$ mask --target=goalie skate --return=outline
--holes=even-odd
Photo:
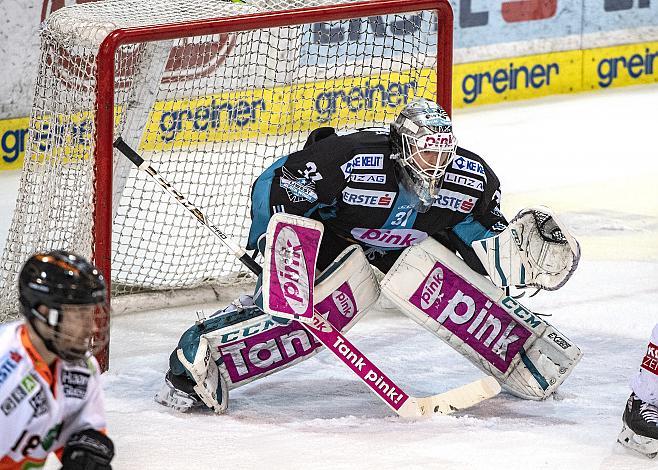
[[[165,382],[156,394],[154,398],[155,402],[173,409],[180,412],[186,412],[196,408],[206,408],[205,404],[198,398],[194,392],[188,393],[175,387],[170,380],[171,373],[166,375]]]
[[[622,420],[623,422],[623,427],[617,441],[624,446],[650,458],[655,458],[658,454],[658,408],[650,404],[644,402],[632,394],[629,398],[627,404]]]

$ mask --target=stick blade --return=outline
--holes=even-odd
[[[497,395],[501,390],[500,384],[492,377],[486,377],[479,380],[439,394],[431,396],[419,398],[411,398],[402,406],[400,415],[410,417],[429,416],[435,414],[443,414],[445,415],[469,408],[481,402]]]

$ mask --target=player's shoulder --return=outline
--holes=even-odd
[[[337,133],[338,138],[356,147],[371,145],[385,149],[390,147],[389,132],[389,128],[379,127],[371,127],[345,131]]]
[[[478,162],[482,164],[486,164],[485,160],[478,154],[474,152],[463,147],[458,146],[456,152],[456,159],[460,157],[467,158]]]
[[[18,328],[24,323],[20,321],[11,322],[0,324],[0,348],[10,343],[10,338],[17,337]]]
[[[90,357],[83,359],[75,361],[63,361],[61,369],[64,371],[73,373],[77,374],[81,374],[89,377],[94,376],[100,376],[100,367],[95,357],[91,356]]]
[[[331,148],[337,150],[343,150],[349,153],[361,148],[372,146],[383,150],[390,147],[388,129],[376,127],[368,128],[336,131],[332,128],[320,128],[313,132],[309,137],[306,147],[310,149],[317,146],[325,148]]]
[[[14,322],[2,326],[0,329],[0,398],[6,397],[15,392],[17,386],[24,382],[24,378],[31,374],[34,368],[31,360],[20,339],[20,334],[19,329],[22,322]],[[6,400],[2,400],[2,407],[11,405]]]
[[[336,132],[331,128],[321,128],[311,133],[303,149],[290,155],[288,162],[313,161],[319,166],[328,167],[333,164],[342,165],[351,160],[357,155],[368,154],[390,154],[390,145],[387,132],[383,129],[373,128],[342,132]]]

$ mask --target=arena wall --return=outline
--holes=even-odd
[[[601,89],[658,82],[658,0],[518,0],[514,1],[452,0],[455,16],[453,88],[453,107],[459,108]],[[0,68],[0,170],[20,169],[27,136],[28,120],[38,59],[38,32],[40,23],[52,12],[77,0],[5,0],[0,3],[0,15],[7,19],[0,31],[0,57],[4,66]],[[176,139],[197,132],[201,138],[221,138],[223,128],[209,128],[207,122],[214,105],[227,99],[222,90],[210,90],[208,97],[160,103],[162,111],[154,113],[148,125],[160,130],[162,138],[151,146],[175,146]],[[369,76],[349,82],[349,90],[336,90],[330,82],[321,85],[323,92],[316,96],[300,96],[309,102],[309,117],[320,123],[353,112],[363,112],[363,106],[349,105],[368,98]],[[241,106],[240,122],[226,123],[240,128],[231,135],[242,137],[264,131],[258,127],[257,112],[267,112],[265,96],[262,100],[228,103],[224,106]],[[421,73],[416,77],[397,82],[393,73],[386,85],[388,94],[383,106],[394,106],[413,96],[414,87],[426,78]],[[298,55],[299,67],[323,66],[314,57],[312,47],[323,47],[327,53],[340,55],[351,46],[340,34],[335,41],[317,45],[310,45]],[[336,100],[347,93],[357,98],[346,103]],[[368,47],[381,48],[385,56],[386,44],[373,44]],[[185,75],[183,70],[171,70],[172,76]],[[310,28],[340,27],[336,25],[314,25]],[[266,131],[282,133],[290,129],[270,129]],[[181,111],[190,107],[194,107],[194,113]],[[282,90],[273,87],[265,93]]]

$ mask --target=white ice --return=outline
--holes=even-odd
[[[559,292],[543,293],[525,302],[531,308],[539,311],[583,349],[585,356],[555,397],[543,402],[524,401],[504,393],[464,413],[414,421],[399,419],[327,351],[292,368],[232,392],[228,414],[219,416],[208,413],[180,414],[158,405],[152,400],[167,367],[168,356],[183,331],[194,321],[197,308],[210,313],[220,304],[189,307],[117,317],[112,324],[111,369],[104,376],[109,432],[116,445],[115,469],[250,469],[255,468],[464,469],[633,469],[656,468],[658,464],[622,448],[616,442],[631,375],[638,369],[652,328],[658,320],[658,153],[655,139],[658,132],[658,85],[652,85],[455,111],[455,128],[460,144],[484,156],[502,180],[504,210],[509,217],[526,205],[544,203],[559,211],[582,243],[583,257],[574,278]],[[416,396],[437,393],[481,377],[481,373],[446,345],[397,312],[379,308],[350,331],[349,338],[389,375]],[[13,199],[18,175],[0,176],[4,202]]]

